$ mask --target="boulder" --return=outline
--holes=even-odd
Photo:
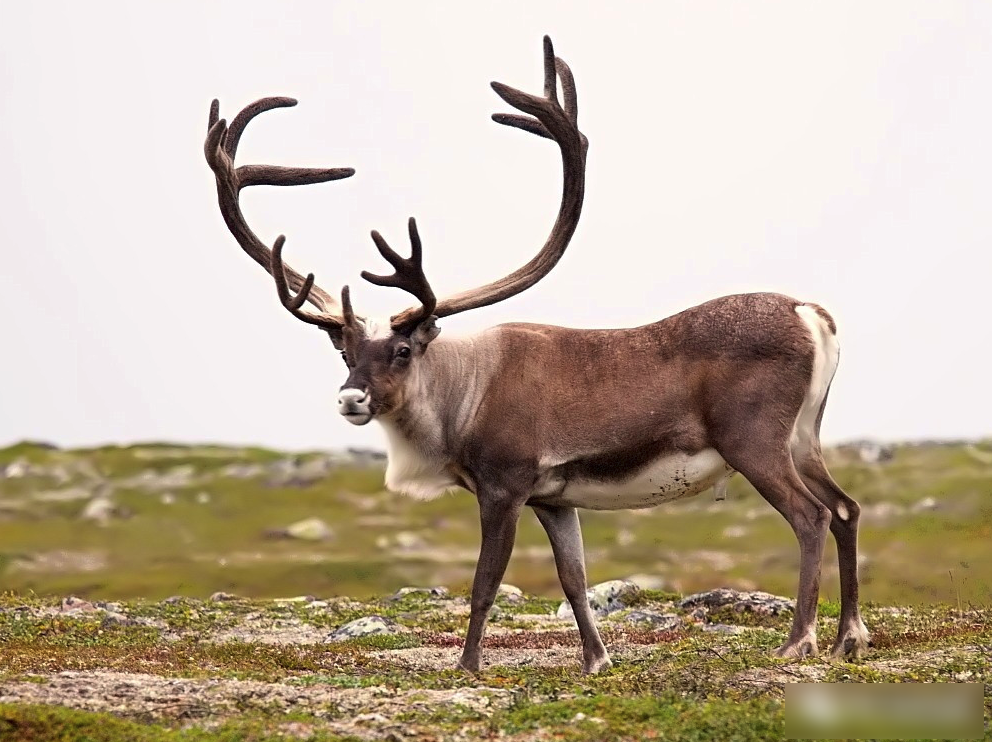
[[[634,610],[622,618],[624,622],[637,625],[645,625],[652,629],[662,631],[673,630],[679,627],[682,623],[682,619],[679,615],[671,613],[663,614],[651,611]]]
[[[325,642],[339,642],[360,637],[403,633],[404,629],[391,619],[376,615],[359,618],[343,625],[333,631],[325,638]]]
[[[761,615],[779,615],[786,612],[794,612],[795,602],[787,598],[759,591],[744,592],[726,588],[721,588],[699,593],[688,596],[679,602],[678,606],[683,609],[701,609],[705,611],[730,606],[736,612],[749,612]]]
[[[641,588],[633,582],[628,580],[612,580],[590,587],[587,591],[587,598],[594,614],[601,617],[626,608],[627,604],[642,592]],[[575,618],[570,605],[567,600],[561,603],[556,614],[559,619]]]

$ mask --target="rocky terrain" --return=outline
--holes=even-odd
[[[992,616],[988,610],[867,608],[865,617],[873,632],[874,647],[866,658],[850,663],[817,658],[788,662],[770,658],[770,650],[784,639],[793,612],[791,600],[765,593],[722,589],[685,597],[644,589],[628,581],[610,581],[589,590],[616,667],[596,677],[579,674],[578,631],[558,601],[529,596],[511,585],[502,587],[486,642],[485,669],[477,677],[453,670],[467,623],[468,597],[440,588],[409,588],[378,600],[302,597],[258,602],[220,593],[202,600],[179,596],[160,601],[91,602],[77,598],[32,601],[7,595],[0,607],[0,739],[32,741],[302,739],[320,740],[603,739],[766,739],[782,737],[784,684],[794,682],[992,682]],[[837,605],[821,604],[820,644],[828,647],[836,626]],[[992,695],[986,690],[986,719],[992,709]]]

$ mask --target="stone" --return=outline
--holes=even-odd
[[[210,596],[209,600],[213,602],[220,602],[236,600],[238,599],[236,595],[220,591],[217,591]]]
[[[381,635],[389,635],[403,633],[404,629],[391,619],[376,615],[372,615],[356,619],[339,627],[333,631],[325,638],[325,642],[339,642],[361,637]]]
[[[620,529],[616,535],[616,543],[621,548],[629,546],[635,543],[636,539],[634,532],[628,529]]]
[[[393,540],[396,547],[402,551],[410,551],[425,548],[427,545],[425,539],[418,534],[410,531],[401,531],[396,533]]]
[[[623,620],[627,623],[641,625],[646,624],[655,630],[664,631],[673,630],[679,627],[682,623],[682,619],[679,615],[670,613],[664,614],[648,611],[635,610],[624,616]]]
[[[176,503],[176,498],[174,494],[170,492],[165,492],[161,494],[160,499],[161,504],[166,505],[172,505]]]
[[[507,602],[513,604],[524,602],[526,598],[522,590],[518,587],[511,584],[501,583],[497,590],[497,598],[502,598]]]
[[[602,617],[626,608],[628,603],[642,592],[641,588],[633,582],[626,580],[612,580],[590,587],[587,591],[587,597],[590,606],[596,616]],[[574,618],[574,614],[568,601],[562,601],[555,615],[560,619]]]
[[[69,596],[61,601],[60,612],[94,612],[99,609],[92,603],[73,596]]]
[[[725,634],[730,635],[738,635],[743,634],[746,630],[744,627],[725,624],[716,623],[714,624],[703,624],[701,628],[704,632]]]
[[[759,591],[743,592],[727,588],[721,588],[699,593],[688,596],[679,602],[678,606],[683,609],[703,609],[699,612],[730,606],[736,612],[749,612],[761,615],[779,615],[786,612],[794,612],[795,602],[787,598]],[[697,615],[695,610],[692,615]]]
[[[127,616],[123,613],[111,611],[107,611],[102,618],[101,622],[103,626],[134,626],[141,625],[140,622]]]
[[[247,479],[258,477],[265,473],[265,467],[259,464],[252,464],[232,463],[220,469],[219,476],[227,478]]]
[[[201,491],[196,495],[195,502],[202,505],[208,504],[212,500],[211,495],[207,492]]]
[[[917,513],[931,511],[938,509],[939,505],[938,501],[933,497],[928,496],[922,499],[910,507],[910,512]]]
[[[83,520],[93,521],[99,525],[106,525],[116,513],[116,506],[110,497],[103,495],[98,495],[89,501],[83,509],[79,516]]]
[[[294,523],[287,527],[286,531],[289,537],[300,540],[311,541],[323,541],[333,537],[333,530],[320,518],[312,517]]]

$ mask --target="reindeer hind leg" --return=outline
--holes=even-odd
[[[831,513],[830,530],[836,540],[841,591],[841,611],[837,639],[830,653],[835,658],[846,656],[860,657],[869,645],[869,633],[862,620],[859,607],[858,548],[858,530],[860,507],[832,478],[823,459],[819,439],[819,430],[827,395],[825,393],[813,429],[807,434],[794,438],[792,454],[797,471],[808,489]]]
[[[720,452],[728,463],[745,477],[755,488],[786,520],[793,529],[800,546],[800,572],[795,615],[787,642],[776,650],[776,656],[800,658],[817,654],[816,617],[822,555],[828,527],[831,517],[830,512],[809,490],[796,470],[787,441],[759,435],[754,435],[720,447]]]

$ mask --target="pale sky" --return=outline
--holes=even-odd
[[[590,140],[586,202],[578,230],[562,262],[547,278],[518,298],[440,322],[443,332],[464,333],[510,320],[608,328],[644,324],[723,294],[770,289],[822,304],[837,318],[842,355],[823,426],[824,441],[992,435],[989,285],[992,275],[992,4],[985,0],[584,3],[242,2],[5,2],[0,9],[0,165],[2,188],[0,299],[0,445],[29,437],[69,445],[158,440],[261,444],[291,448],[383,445],[377,425],[356,428],[337,416],[334,400],[346,370],[327,338],[281,309],[268,276],[242,253],[221,220],[202,146],[210,100],[218,96],[225,118],[265,94],[296,96],[300,106],[263,115],[247,129],[237,161],[356,168],[354,178],[317,186],[248,189],[242,199],[248,221],[266,242],[286,233],[286,260],[332,292],[349,282],[359,313],[384,315],[408,305],[406,294],[362,282],[359,271],[388,272],[367,235],[373,227],[404,252],[406,217],[418,218],[428,274],[439,296],[486,282],[525,263],[541,246],[554,218],[560,193],[560,162],[555,144],[490,122],[490,113],[508,110],[488,86],[491,79],[540,93],[542,34],[548,33],[577,78],[581,127]]]

